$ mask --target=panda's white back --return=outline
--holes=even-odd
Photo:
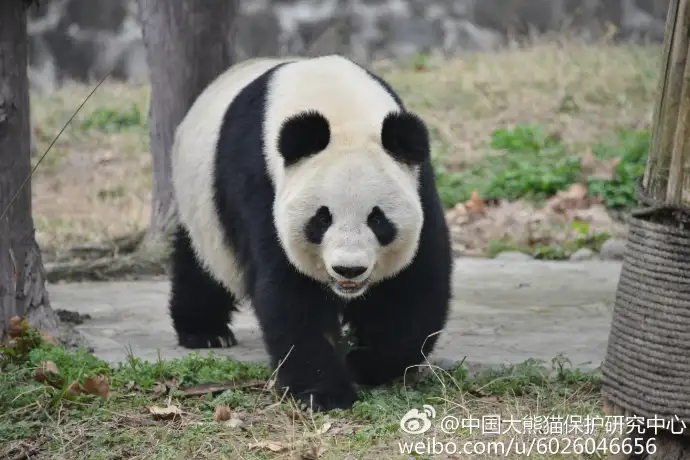
[[[239,297],[244,297],[244,287],[243,274],[233,250],[225,243],[224,233],[214,207],[212,178],[214,174],[214,158],[223,118],[230,105],[243,88],[268,70],[288,59],[254,59],[237,65],[219,76],[205,89],[195,101],[176,130],[175,141],[171,154],[173,186],[175,192],[178,217],[186,226],[191,237],[193,248],[200,255],[199,259],[216,278]]]

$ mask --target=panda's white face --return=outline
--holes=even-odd
[[[402,108],[390,90],[365,70],[347,59],[334,55],[286,64],[273,74],[269,87],[264,125],[264,145],[267,171],[275,187],[276,195],[273,205],[274,221],[280,243],[290,262],[305,275],[329,285],[337,295],[347,299],[363,295],[372,284],[395,275],[411,263],[416,253],[423,222],[423,213],[418,190],[418,168],[429,159],[429,135],[425,124],[420,117]]]
[[[358,151],[322,152],[286,172],[282,189],[278,191],[274,209],[277,229],[284,248],[291,262],[303,273],[329,285],[336,294],[347,299],[363,295],[371,284],[396,274],[411,262],[416,252],[423,221],[423,214],[417,190],[417,177],[415,167],[398,163],[374,143]]]

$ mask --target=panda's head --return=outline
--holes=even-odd
[[[320,112],[306,110],[284,120],[279,131],[276,147],[284,163],[282,178],[278,181],[274,208],[275,222],[280,241],[289,259],[299,271],[328,285],[340,297],[350,299],[363,295],[372,284],[395,275],[405,268],[415,256],[423,223],[423,212],[418,189],[419,165],[429,158],[429,142],[427,128],[419,117],[407,111],[390,112],[376,123],[360,120],[332,126]]]

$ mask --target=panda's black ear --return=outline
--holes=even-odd
[[[412,112],[391,112],[383,119],[381,134],[381,142],[385,150],[398,161],[410,165],[417,165],[426,161],[430,154],[429,149],[429,135],[425,122],[418,116]]]
[[[283,123],[279,132],[277,145],[279,152],[284,159],[286,167],[290,166],[299,161],[323,150],[327,147],[330,141],[330,127],[328,121],[321,113],[314,111],[305,111],[287,118]]]

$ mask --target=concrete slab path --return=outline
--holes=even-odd
[[[565,353],[575,366],[585,369],[598,366],[604,357],[621,263],[613,261],[560,262],[469,259],[457,259],[453,278],[455,295],[451,319],[432,358],[443,362],[464,360],[471,365],[515,364],[530,358],[549,360],[559,353]],[[53,307],[91,315],[91,319],[78,327],[86,336],[98,357],[114,363],[124,360],[129,350],[143,359],[154,360],[160,355],[163,359],[182,356],[191,351],[177,346],[166,308],[169,285],[168,281],[137,281],[131,282],[79,283],[50,285],[49,290]],[[214,349],[215,353],[228,355],[244,361],[266,361],[267,357],[256,321],[251,310],[246,307],[234,322],[234,329],[239,345],[230,349]]]

